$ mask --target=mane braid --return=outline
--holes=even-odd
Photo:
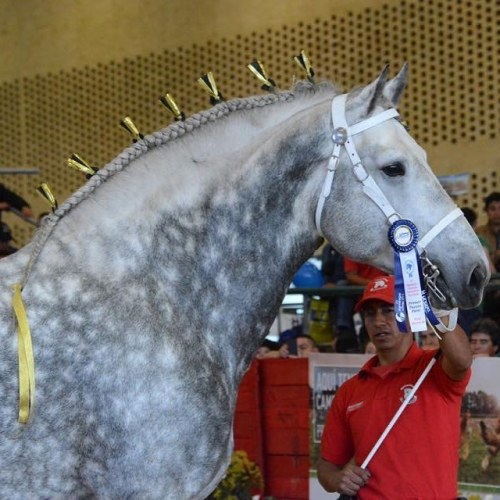
[[[292,90],[246,98],[239,98],[228,101],[224,101],[209,109],[195,114],[181,122],[176,122],[161,130],[148,135],[144,138],[126,149],[111,162],[106,165],[90,178],[88,182],[72,195],[59,207],[51,214],[45,218],[42,225],[33,238],[33,249],[20,284],[22,289],[26,284],[34,264],[41,252],[45,244],[58,222],[75,207],[90,196],[99,186],[148,151],[165,144],[199,128],[208,123],[213,122],[236,111],[253,109],[281,102],[286,102],[294,99],[296,95],[317,90],[325,86],[309,84],[305,82],[298,82]]]

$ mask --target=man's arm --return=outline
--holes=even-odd
[[[0,203],[2,207],[1,209],[5,210],[12,206],[23,213],[23,215],[28,216],[32,216],[32,212],[29,204],[21,197],[12,191],[7,188],[2,184],[0,184]]]
[[[357,273],[353,272],[346,272],[346,278],[348,282],[350,285],[361,286],[365,286],[369,281],[369,280],[358,275]]]
[[[351,461],[342,468],[339,467],[332,463],[320,458],[317,465],[318,480],[324,489],[329,492],[338,492],[342,494],[346,494],[352,496],[356,495],[359,489],[366,484],[370,477],[370,475],[368,471],[357,466]]]
[[[468,338],[461,326],[457,324],[454,330],[440,334],[441,338],[440,345],[442,353],[441,363],[444,371],[452,380],[462,380],[466,375],[472,363],[472,355]],[[440,318],[446,324],[447,318]]]
[[[357,262],[351,260],[344,256],[344,261],[343,263],[345,276],[347,281],[349,285],[361,286],[365,286],[369,281],[368,279],[364,278],[359,275],[359,266]]]

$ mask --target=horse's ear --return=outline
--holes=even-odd
[[[386,65],[376,80],[366,86],[353,98],[353,103],[358,102],[361,107],[361,112],[360,116],[367,116],[374,110],[379,100],[383,95],[385,86],[386,84],[389,67],[390,66]]]
[[[396,77],[390,80],[385,84],[383,92],[384,96],[389,100],[394,107],[396,107],[404,90],[407,83],[408,68],[408,64],[406,62],[396,76]]]

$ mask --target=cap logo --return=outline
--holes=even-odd
[[[382,279],[380,279],[376,281],[370,289],[370,291],[376,291],[382,289],[387,288],[387,284],[386,280]]]

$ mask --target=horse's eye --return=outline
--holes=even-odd
[[[400,163],[393,163],[395,164],[388,165],[382,168],[383,173],[388,176],[391,177],[402,176],[405,174],[405,170],[404,166]]]

